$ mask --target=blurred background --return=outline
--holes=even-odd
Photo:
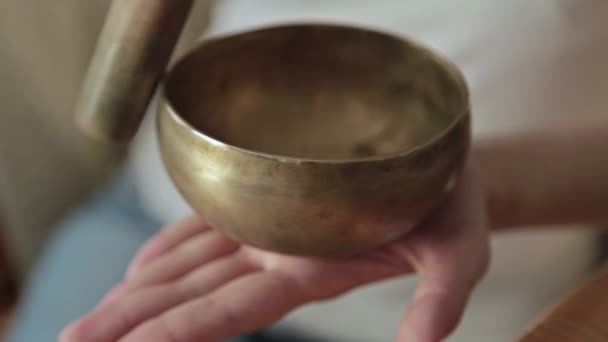
[[[99,144],[84,137],[72,123],[72,108],[111,0],[0,0],[0,303],[3,313],[0,319],[4,323],[18,295],[54,226],[95,189],[105,182],[121,163],[127,154],[123,148]],[[499,257],[494,262],[494,266],[505,271],[504,275],[489,280],[480,292],[495,299],[492,303],[494,312],[501,312],[500,307],[518,297],[505,295],[510,291],[521,292],[540,286],[540,269],[532,269],[529,274],[521,275],[516,286],[501,292],[503,297],[496,296],[490,289],[506,288],[505,283],[516,271],[518,264],[510,264],[502,256],[513,252],[513,246],[523,246],[525,241],[534,241],[530,237],[508,236],[494,243]],[[549,265],[558,270],[565,260],[577,264],[572,271],[546,280],[560,285],[546,292],[532,305],[535,309],[503,314],[513,320],[512,329],[522,329],[537,313],[536,308],[545,307],[574,284],[591,269],[590,259],[596,260],[601,251],[592,250],[577,261],[571,261],[566,252],[545,255]],[[491,71],[483,62],[478,70],[468,69],[469,63],[475,62],[475,56],[465,53],[456,57],[474,86],[473,95],[478,99],[477,108],[492,107],[497,97],[511,104],[500,108],[506,113],[519,112],[518,94],[529,90],[513,88],[497,91],[483,82]],[[496,120],[496,116],[481,117],[475,125],[479,133],[500,132],[524,123],[541,119],[529,117],[522,110],[519,115],[503,115],[504,121]],[[560,70],[562,79],[549,80],[554,83],[569,80],[576,92],[582,79],[559,66],[558,62],[577,57],[576,53],[555,48],[555,60],[545,60],[539,57],[533,62]],[[556,238],[553,246],[557,249],[562,245],[580,250],[602,243],[596,235],[586,234],[582,236]],[[542,44],[532,38],[528,41],[519,41],[503,29],[508,44],[552,45],[560,30],[543,36]],[[484,56],[494,55],[498,58],[512,58],[521,66],[531,61],[524,55],[504,56],[504,50],[486,50]],[[547,1],[538,1],[525,13],[518,9],[509,8],[513,13],[534,22],[534,11],[544,11],[540,4]],[[568,15],[577,30],[587,29],[576,9]],[[434,40],[433,31],[419,31],[429,35],[429,44],[449,50],[449,44],[441,45],[441,37]],[[264,21],[264,13],[255,18],[254,0],[249,0],[251,22]],[[226,25],[237,27],[237,17],[224,16]],[[333,1],[335,14],[341,6],[348,6],[349,1]],[[596,44],[596,40],[576,41],[578,47]],[[450,2],[444,1],[444,16],[449,19]],[[533,84],[542,96],[548,96],[541,84]],[[554,108],[563,108],[564,113],[570,112],[558,102],[553,102]],[[224,11],[229,11],[231,4],[240,1],[226,1]],[[521,25],[519,31],[532,30],[533,26]],[[606,81],[599,76],[592,78],[600,85]],[[526,255],[522,248],[522,258],[536,258],[534,254]],[[560,13],[545,12],[553,20]],[[521,84],[532,84],[522,75]],[[497,39],[489,33],[488,42]],[[572,1],[561,1],[572,8]],[[396,1],[378,1],[383,5]],[[381,23],[383,18],[379,17],[374,22]],[[441,24],[447,25],[453,21],[447,20]],[[550,30],[554,22],[543,29]]]
[[[33,260],[50,227],[101,180],[120,152],[107,146],[96,144],[78,132],[72,122],[72,107],[79,91],[80,84],[102,24],[108,1],[94,1],[62,0],[51,2],[32,0],[1,0],[0,5],[0,77],[0,108],[2,119],[0,127],[0,209],[6,240],[20,279]]]
[[[80,134],[72,123],[72,108],[96,41],[109,1],[101,0],[86,1],[72,0],[45,1],[31,0],[0,0],[0,122],[0,231],[2,239],[0,262],[4,265],[0,279],[5,280],[10,276],[11,287],[22,283],[39,252],[53,225],[106,177],[109,171],[122,157],[123,153],[120,149],[94,143]],[[10,272],[4,270],[10,265]]]

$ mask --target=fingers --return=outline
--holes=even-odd
[[[146,264],[132,271],[126,281],[118,285],[109,292],[101,301],[98,306],[103,306],[116,299],[128,293],[144,287],[148,287],[173,281],[178,279],[195,269],[200,268],[207,263],[234,253],[239,250],[240,245],[236,242],[227,238],[219,232],[208,230],[198,235],[186,240],[185,242],[150,261]]]
[[[295,281],[281,272],[268,271],[251,274],[237,279],[206,296],[179,306],[141,325],[122,339],[121,342],[145,342],[154,340],[158,342],[191,341],[218,341],[250,332],[269,325],[297,306],[311,300]]]
[[[140,266],[138,270],[133,271],[128,278],[128,289],[132,290],[146,286],[164,283],[175,280],[210,261],[214,260],[233,253],[239,249],[240,245],[236,242],[227,238],[218,232],[210,230],[191,238],[180,245],[151,261],[144,266]]]
[[[111,301],[101,306],[83,318],[69,326],[62,335],[62,342],[111,341],[116,341],[137,326],[159,315],[173,307],[178,306],[200,296],[204,296],[225,284],[235,279],[257,271],[258,269],[239,255],[234,255],[230,257],[219,259],[192,273],[178,282],[145,288],[131,292],[121,296],[120,300]]]
[[[484,204],[481,193],[470,179],[465,178],[462,183],[448,200],[445,207],[423,228],[428,232],[412,239],[409,243],[409,260],[421,277],[413,298],[400,325],[399,341],[428,342],[439,342],[452,332],[459,322],[472,291],[479,280],[485,273],[489,260],[489,244]]]
[[[162,230],[156,235],[142,246],[131,263],[127,271],[127,277],[146,264],[155,258],[169,251],[191,237],[209,230],[209,226],[199,216],[192,216]]]

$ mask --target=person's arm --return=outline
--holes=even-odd
[[[516,132],[479,139],[474,143],[473,152],[474,159],[479,163],[484,187],[489,195],[490,219],[493,227],[498,229],[576,223],[594,224],[608,222],[608,112],[605,118],[591,120],[587,119],[583,120],[556,121],[540,127],[524,127]]]

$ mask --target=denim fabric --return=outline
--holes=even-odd
[[[160,228],[160,224],[145,214],[139,205],[134,189],[126,177],[120,176],[58,225],[29,280],[16,314],[16,318],[8,337],[7,342],[33,342],[56,341],[59,333],[66,324],[90,310],[110,288],[120,281],[127,265],[141,244]],[[240,338],[230,342],[248,342],[250,338]]]

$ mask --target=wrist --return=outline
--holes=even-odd
[[[598,121],[563,122],[526,127],[503,134],[496,134],[487,138],[475,139],[471,151],[471,158],[478,168],[479,181],[486,194],[489,220],[493,229],[498,229],[529,226],[576,224],[593,225],[608,222],[608,155],[605,149],[608,145],[607,122],[603,119]]]
[[[498,145],[494,142],[490,140],[479,139],[474,142],[471,151],[471,162],[485,197],[486,207],[489,222],[492,230],[499,230],[519,226],[523,224],[522,213],[523,193],[520,188],[511,182],[509,178],[509,169],[508,164],[505,164],[504,156],[499,151]]]

